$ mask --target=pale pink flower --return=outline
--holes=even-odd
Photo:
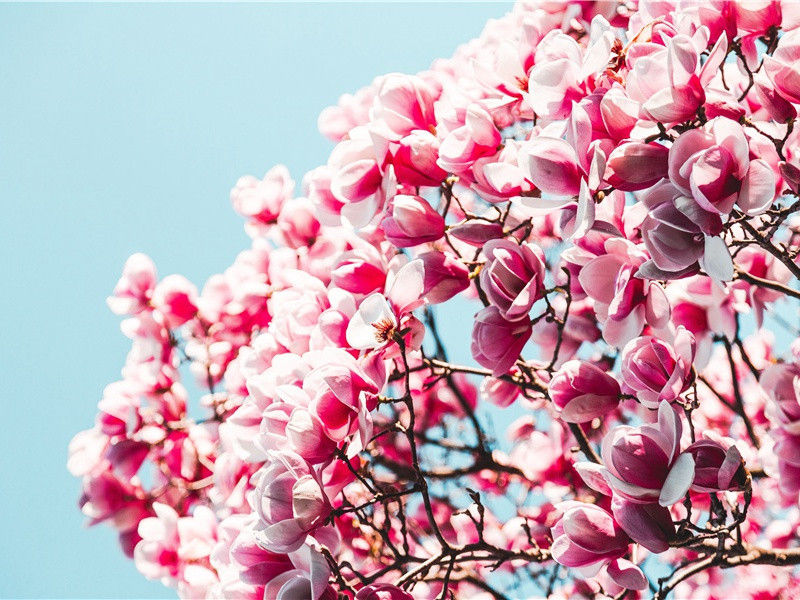
[[[151,259],[144,254],[135,253],[126,261],[122,275],[115,287],[112,295],[107,298],[107,303],[112,312],[119,315],[132,315],[137,314],[148,309],[157,281],[156,269]]]
[[[603,324],[603,337],[609,344],[620,347],[641,333],[645,323],[657,328],[664,327],[668,322],[670,311],[669,303],[663,288],[655,282],[642,280],[636,276],[637,270],[647,259],[647,255],[638,247],[624,238],[613,237],[606,240],[604,246],[606,253],[588,261],[581,269],[578,280],[585,291],[594,301],[598,320]]]
[[[708,28],[699,27],[691,37],[683,34],[675,35],[666,41],[663,48],[651,43],[649,52],[636,58],[626,81],[626,89],[630,97],[640,103],[643,117],[671,125],[692,118],[705,100],[705,89],[716,74],[727,53],[727,40],[725,36],[719,37],[706,60],[701,60],[701,52],[707,48],[710,35]]]
[[[375,349],[385,345],[400,331],[409,317],[413,318],[411,312],[423,302],[421,298],[424,290],[424,264],[422,260],[414,259],[398,270],[391,281],[387,281],[386,295],[379,293],[372,294],[363,300],[348,325],[346,336],[350,347],[361,350]]]
[[[776,91],[789,102],[796,104],[800,103],[800,29],[796,29],[782,35],[774,52],[771,56],[764,56],[764,65],[765,71]]]
[[[444,171],[460,174],[468,172],[477,159],[495,154],[502,139],[501,135],[488,112],[477,104],[471,104],[466,111],[464,125],[454,130],[445,137],[440,147],[438,164]]]
[[[292,197],[295,185],[286,167],[282,165],[277,165],[268,171],[261,181],[252,176],[245,176],[239,179],[230,193],[231,204],[236,212],[249,219],[248,226],[252,228],[252,233],[260,233],[265,227],[275,223],[285,202]]]
[[[331,510],[330,502],[322,488],[319,476],[303,458],[291,452],[285,451],[277,451],[270,454],[268,461],[261,470],[254,475],[255,488],[250,501],[259,518],[256,528],[256,536],[260,545],[271,552],[292,552],[299,549],[305,541],[307,536],[323,524]]]

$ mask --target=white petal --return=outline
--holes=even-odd
[[[704,256],[699,259],[700,265],[709,277],[719,282],[732,280],[734,272],[733,263],[728,247],[722,239],[718,236],[705,236]]]
[[[384,342],[376,336],[376,329],[372,324],[387,320],[396,326],[397,322],[393,312],[385,297],[379,293],[374,293],[366,298],[361,304],[349,323],[346,332],[346,338],[349,345],[353,348],[363,350],[378,347]]]
[[[672,467],[665,481],[659,496],[659,503],[661,506],[668,507],[683,498],[691,485],[694,477],[695,467],[695,463],[693,457],[687,453],[680,454]]]

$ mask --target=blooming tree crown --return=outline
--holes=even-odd
[[[120,379],[104,389],[94,426],[74,436],[67,467],[82,480],[81,510],[91,521],[116,527],[123,550],[146,578],[158,579],[186,598],[407,600],[411,598],[610,597],[774,597],[799,592],[796,565],[800,565],[800,344],[791,342],[800,296],[800,126],[800,4],[792,0],[624,0],[569,2],[530,0],[488,24],[482,34],[421,74],[387,74],[319,115],[320,130],[336,143],[328,160],[295,183],[283,166],[237,181],[230,199],[252,240],[227,269],[198,288],[180,275],[160,276],[144,254],[130,256],[108,302],[132,344]],[[450,321],[472,325],[471,362],[453,362],[448,354],[448,328],[437,329],[437,317],[446,312]],[[182,381],[202,391],[194,403]]]

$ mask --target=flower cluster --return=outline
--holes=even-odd
[[[285,598],[391,600],[418,598],[537,596],[604,598],[651,590],[656,597],[729,598],[737,568],[764,584],[745,593],[764,598],[800,592],[794,570],[800,563],[800,346],[789,344],[800,297],[800,126],[800,5],[793,0],[530,2],[487,24],[483,34],[421,74],[387,74],[320,114],[319,129],[336,143],[328,160],[295,183],[283,166],[238,180],[230,197],[252,243],[200,290],[179,274],[160,278],[147,255],[132,255],[108,301],[132,344],[120,379],[104,389],[94,427],[74,436],[67,468],[82,480],[81,509],[92,523],[109,522],[142,575],[176,588],[182,598]],[[471,328],[471,364],[452,363],[445,343],[457,327]]]

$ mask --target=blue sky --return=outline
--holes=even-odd
[[[145,581],[122,555],[110,528],[85,529],[76,505],[80,485],[65,470],[67,444],[74,433],[91,425],[103,386],[117,378],[129,345],[104,303],[128,255],[139,250],[153,257],[161,275],[179,272],[201,285],[208,276],[225,268],[248,241],[228,201],[229,190],[241,174],[261,175],[275,163],[285,163],[299,181],[304,171],[325,161],[331,146],[315,129],[319,110],[388,71],[416,72],[479,33],[486,18],[503,14],[511,3],[449,4],[156,5],[6,4],[0,6],[0,196],[2,203],[2,328],[0,349],[1,403],[5,426],[0,435],[0,508],[2,523],[0,597],[165,597],[171,594],[159,584]]]

